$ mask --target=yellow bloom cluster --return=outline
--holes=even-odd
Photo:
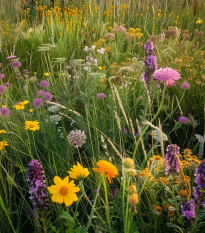
[[[141,29],[137,28],[136,29],[132,28],[129,28],[127,34],[135,38],[141,39],[140,38],[144,35],[141,33]]]
[[[96,47],[99,46],[107,40],[101,38],[96,42],[94,44]]]

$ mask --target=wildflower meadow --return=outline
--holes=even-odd
[[[187,233],[205,232],[205,90],[205,0],[44,0],[0,0],[0,233],[171,233],[176,232]]]

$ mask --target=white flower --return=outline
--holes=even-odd
[[[94,59],[94,65],[97,66],[97,59]]]
[[[160,134],[159,130],[155,129],[154,131],[153,129],[151,134],[154,139],[160,142]],[[163,141],[167,141],[167,139],[165,135],[163,134],[165,133],[162,133],[162,137]]]
[[[105,49],[103,48],[99,49],[96,51],[100,54],[104,54]]]
[[[60,122],[62,118],[60,115],[52,115],[50,116],[49,117],[51,122],[57,124],[58,124],[59,120]]]
[[[67,137],[69,142],[72,146],[74,146],[74,142],[77,142],[78,147],[82,147],[82,145],[86,143],[86,138],[87,138],[84,131],[81,132],[81,130],[77,130],[77,128],[74,132],[74,130],[70,131]]]
[[[88,46],[84,46],[86,47],[83,49],[87,54],[89,51],[89,50]]]
[[[92,50],[95,51],[96,46],[95,45],[91,45]]]
[[[60,106],[56,105],[50,107],[48,107],[48,110],[51,112],[58,112],[60,110]]]
[[[198,135],[200,134],[195,134],[196,139],[201,143],[204,143],[205,141],[205,134],[204,136]]]

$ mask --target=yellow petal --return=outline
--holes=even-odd
[[[52,185],[52,186],[47,188],[51,194],[56,194],[60,193],[60,188],[54,185]]]
[[[78,187],[71,187],[70,190],[72,192],[79,192],[80,190],[80,188]]]
[[[51,198],[53,202],[58,202],[56,203],[62,204],[63,202],[63,195],[59,194],[55,194],[51,196],[53,197]]]
[[[67,185],[69,181],[69,177],[67,175],[63,180],[63,185]]]
[[[63,182],[61,178],[57,176],[55,176],[54,179],[54,183],[58,186],[63,186]]]
[[[64,196],[64,202],[66,206],[68,206],[72,205],[73,201],[70,197],[70,193]]]
[[[70,188],[76,186],[74,183],[74,180],[72,180],[72,181],[68,183],[67,187]]]

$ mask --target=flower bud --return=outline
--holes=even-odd
[[[131,185],[128,189],[128,193],[131,195],[136,192],[136,186],[135,185]]]
[[[136,205],[138,202],[138,194],[137,193],[133,193],[131,196],[129,201],[130,205]]]
[[[126,158],[124,161],[124,167],[127,168],[132,168],[134,165],[134,161],[130,158]]]
[[[129,169],[127,173],[129,174],[127,175],[134,177],[136,174],[136,170],[132,168],[133,169]]]

